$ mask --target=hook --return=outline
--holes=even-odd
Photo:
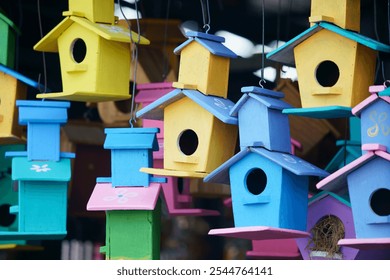
[[[383,87],[384,85],[387,89],[388,85],[390,85],[390,80],[385,80],[383,84]]]
[[[210,29],[210,25],[208,24],[205,24],[203,27],[205,30],[206,35],[208,33]]]
[[[264,83],[265,85],[266,81],[266,80],[262,78],[261,78],[259,82],[259,86],[262,88],[264,88],[263,84],[261,83]]]

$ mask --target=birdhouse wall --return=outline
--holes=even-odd
[[[146,210],[134,211],[127,210],[117,211],[106,211],[106,244],[105,248],[106,254],[106,259],[118,260],[121,259],[134,259],[143,260],[160,259],[160,213],[160,200],[156,206],[155,210],[151,211]]]
[[[382,158],[378,157],[368,162],[348,175],[348,187],[352,209],[353,216],[356,234],[356,238],[390,238],[390,223],[389,219],[390,211],[390,205],[388,202],[390,191],[390,185],[388,179],[390,175],[390,162]],[[376,176],[372,174],[380,174],[380,176]]]
[[[29,123],[27,133],[27,152],[29,160],[41,160],[60,161],[60,125],[57,123],[52,124],[48,123]]]
[[[61,66],[61,74],[64,93],[73,93],[77,92],[95,94],[99,99],[99,95],[105,95],[110,94],[119,95],[123,95],[123,99],[129,98],[130,48],[128,44],[117,42],[109,41],[99,36],[95,33],[77,24],[72,24],[58,39],[58,43]],[[84,53],[81,41],[85,43],[86,50]]]
[[[21,143],[22,131],[22,127],[18,123],[18,111],[15,104],[17,99],[25,99],[27,90],[25,85],[13,77],[2,72],[0,72],[0,137],[0,145],[9,144]]]
[[[67,192],[67,182],[37,181],[19,181],[19,232],[47,232],[66,233]]]
[[[362,111],[360,116],[361,120],[361,138],[362,144],[373,144],[378,143],[382,145],[387,147],[387,151],[390,151],[390,121],[389,117],[390,109],[390,104],[380,99],[377,99],[377,101],[371,104]],[[365,153],[365,151],[362,152]]]
[[[117,150],[112,150],[111,155],[112,165],[111,163],[112,184],[114,187],[121,186],[148,186],[150,183],[150,174],[145,173],[138,171],[142,167],[151,167],[153,163],[152,152],[147,150],[140,150],[136,149],[132,150],[125,150],[115,149]]]
[[[98,23],[105,23],[114,24],[114,0],[82,0],[84,1],[76,0],[69,0],[69,11],[76,13],[81,13],[84,17],[93,22]]]
[[[288,116],[281,113],[281,111],[277,111],[269,108],[255,100],[251,98],[243,105],[238,114],[240,145],[241,149],[245,149],[245,147],[254,146],[261,146],[274,151],[291,152],[291,145]]]
[[[353,107],[363,100],[368,96],[367,89],[373,83],[375,71],[375,52],[355,42],[330,31],[323,29],[308,38],[294,49],[294,53],[300,89],[302,108],[330,106],[340,106]]]
[[[261,226],[280,227],[280,211],[282,206],[281,202],[282,192],[282,167],[264,158],[252,153],[250,153],[230,168],[229,172],[231,189],[232,203],[235,227],[254,226]],[[264,174],[260,172],[256,174],[253,170],[263,170]],[[261,187],[265,187],[261,193],[257,194],[261,189]]]
[[[210,113],[194,102],[190,98],[185,97],[171,104],[164,109],[164,169],[200,172],[210,172],[219,166],[233,155],[237,136],[237,128],[231,125],[224,124],[217,119]]]
[[[345,29],[351,30],[359,32],[360,30],[360,0],[337,0],[329,1],[315,0],[311,0],[311,15],[309,19],[312,24],[320,20],[329,21]]]
[[[207,95],[213,95],[225,98],[227,97],[228,82],[230,62],[229,58],[217,56],[212,54],[205,48],[194,41],[188,45],[181,51],[179,71],[178,83],[183,84],[184,89],[188,85],[192,85],[194,90],[194,88]]]

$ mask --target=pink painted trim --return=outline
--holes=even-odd
[[[380,92],[386,89],[387,88],[383,85],[371,85],[373,86],[369,86],[369,91],[371,94],[375,94]]]
[[[381,157],[386,160],[390,161],[390,154],[385,151],[376,151],[375,153],[376,155]]]
[[[161,89],[172,88],[172,82],[162,82],[160,83],[149,83],[137,84],[137,90],[144,90],[157,89]]]
[[[352,109],[352,114],[357,115],[361,112],[360,111],[373,102],[377,99],[379,98],[375,93],[364,100],[353,108]]]
[[[390,96],[381,96],[379,97],[388,103],[390,103]]]
[[[385,151],[387,150],[386,146],[384,146],[380,144],[373,143],[371,144],[363,144],[362,146],[362,150],[367,151]]]
[[[351,247],[357,249],[363,250],[390,249],[390,238],[365,238],[361,239],[343,239],[339,240],[338,245],[343,246]]]

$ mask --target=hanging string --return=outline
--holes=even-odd
[[[133,71],[133,76],[132,93],[130,113],[130,118],[129,123],[131,128],[133,128],[134,124],[135,122],[136,124],[136,114],[135,116],[136,110],[135,98],[136,88],[137,71],[138,61],[138,45],[140,41],[140,26],[139,13],[138,9],[137,0],[134,1],[136,14],[137,36],[138,37],[137,42],[134,41],[132,35],[131,25],[124,12],[123,11],[121,2],[123,0],[119,0],[119,6],[121,13],[127,24],[128,25],[131,43],[131,48],[132,52],[131,57],[131,63]]]
[[[169,62],[168,54],[167,49],[167,44],[168,28],[168,24],[170,9],[170,0],[167,0],[167,7],[165,21],[164,31],[163,48],[163,64],[162,75],[162,79],[164,82],[168,74]]]
[[[208,33],[211,27],[210,25],[211,23],[210,12],[209,5],[209,1],[207,0],[205,0],[206,3],[206,7],[205,8],[204,2],[204,0],[200,0],[202,12],[203,22],[203,29],[205,29],[205,33]]]
[[[265,7],[264,0],[262,0],[262,52],[261,71],[261,78],[259,82],[259,86],[263,88],[264,88],[263,83],[267,83],[266,82],[264,78],[265,57]]]
[[[47,89],[47,74],[46,65],[45,52],[42,52],[43,68],[44,84],[44,88],[43,92],[46,93]],[[39,26],[40,34],[41,38],[43,38],[43,34],[41,17],[40,6],[40,0],[37,0],[37,7]],[[41,74],[39,74],[38,80],[38,84],[40,84]]]

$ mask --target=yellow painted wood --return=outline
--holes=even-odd
[[[326,21],[332,23],[334,23],[334,18],[329,16],[319,15],[315,15],[317,16],[313,16],[309,17],[309,21],[311,24],[311,26],[316,23],[322,21]]]
[[[299,88],[301,97],[302,107],[305,108],[327,106],[342,106],[353,107],[363,100],[368,96],[368,88],[374,81],[375,52],[351,40],[324,29],[311,36],[294,49],[294,53],[299,81]],[[340,75],[336,84],[332,87],[325,87],[316,94],[315,90],[321,88],[316,78],[316,70],[319,64],[327,60],[332,61],[338,66]],[[339,94],[341,90],[342,94]]]
[[[69,0],[69,10],[72,12],[80,13],[84,14],[87,19],[93,22],[107,23],[112,24],[114,23],[114,1],[112,0]]]
[[[0,244],[0,250],[4,250],[21,251],[41,251],[45,248],[44,247],[40,246],[29,245],[13,244]]]
[[[186,89],[197,90],[197,85],[190,84],[186,84],[179,82],[174,82],[172,83],[172,87],[173,87],[181,89]]]
[[[204,173],[187,171],[175,170],[164,169],[152,168],[141,168],[140,171],[145,173],[162,176],[171,176],[175,177],[192,178],[202,178],[206,177],[209,173]]]
[[[26,94],[27,90],[26,85],[22,83],[15,78],[0,71],[0,112],[2,119],[0,122],[0,145],[8,144],[12,144],[23,143],[22,136],[23,132],[22,128],[18,123],[18,111],[15,105],[16,100],[21,99],[26,99]]]
[[[353,30],[359,32],[360,30],[360,0],[333,0],[329,1],[317,0],[311,0],[311,17],[314,18],[323,16],[326,17],[330,17],[334,19],[334,23],[339,26],[345,29]]]
[[[193,41],[182,49],[180,57],[180,61],[178,83],[177,85],[192,85],[197,87],[195,88],[204,94],[219,96],[226,98],[227,96],[228,81],[229,75],[230,59],[225,57],[216,56],[212,54],[205,48],[195,41]]]

